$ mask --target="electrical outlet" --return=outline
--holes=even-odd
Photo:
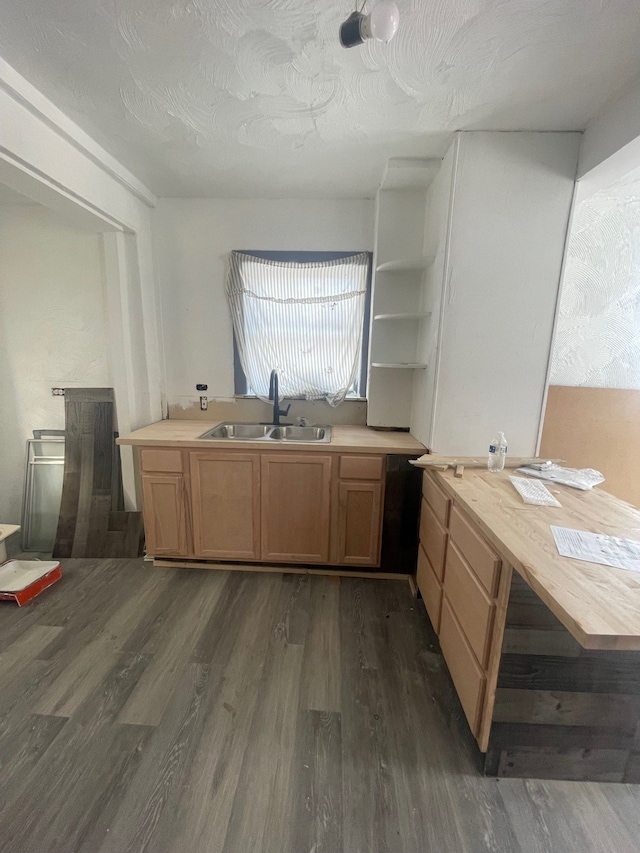
[[[65,393],[65,388],[53,387],[51,388],[52,396],[57,396],[64,397]]]
[[[200,396],[200,410],[205,412],[208,408],[208,398],[205,396]]]

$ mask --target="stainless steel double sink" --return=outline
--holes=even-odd
[[[200,435],[200,439],[240,441],[261,441],[270,442],[274,441],[312,443],[331,443],[331,426],[325,426],[302,427],[296,426],[279,426],[258,424],[223,423]]]

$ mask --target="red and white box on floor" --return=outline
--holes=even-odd
[[[25,561],[12,559],[0,564],[0,600],[13,601],[22,606],[30,601],[62,578],[62,567],[58,561]]]

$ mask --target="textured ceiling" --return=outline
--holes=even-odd
[[[347,51],[338,46],[337,27],[355,5],[351,0],[54,0],[0,0],[0,54],[160,195],[285,197],[290,196],[373,196],[388,156],[443,154],[450,132],[456,129],[581,129],[606,97],[640,71],[638,0],[399,0],[401,20],[399,35],[388,45],[372,43]]]

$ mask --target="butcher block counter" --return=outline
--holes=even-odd
[[[416,580],[466,716],[483,756],[487,775],[640,782],[640,574],[559,556],[550,525],[640,540],[640,511],[597,488],[584,493],[564,486],[549,485],[562,508],[525,505],[508,478],[514,470],[497,473],[465,467],[462,478],[455,478],[453,470],[424,472],[419,556]]]
[[[491,472],[466,468],[463,478],[455,478],[452,471],[437,472],[435,476],[446,492],[463,507],[487,538],[518,572],[583,647],[590,649],[617,649],[640,650],[640,574],[559,556],[550,525],[640,540],[640,511],[598,488],[585,492],[563,486],[551,486],[550,491],[558,498],[563,508],[526,505],[507,477],[515,471]]]
[[[177,419],[173,420],[168,419],[151,424],[119,438],[118,444],[138,446],[175,446],[225,449],[234,448],[265,450],[265,444],[270,451],[291,450],[292,448],[303,452],[328,452],[347,451],[351,453],[363,453],[374,452],[384,454],[423,454],[425,447],[407,432],[377,431],[364,426],[350,425],[335,425],[331,427],[332,433],[330,444],[315,443],[264,441],[217,439],[200,439],[201,435],[217,426],[217,422],[193,421]]]
[[[421,474],[408,463],[425,448],[407,433],[379,432],[360,426],[334,425],[329,443],[264,440],[201,439],[201,435],[217,425],[201,421],[165,420],[121,437],[118,441],[135,447],[141,477],[146,548],[156,565],[179,565],[186,567],[229,568],[272,571],[324,571],[320,566],[343,574],[368,569],[379,575],[410,576],[415,567]]]

